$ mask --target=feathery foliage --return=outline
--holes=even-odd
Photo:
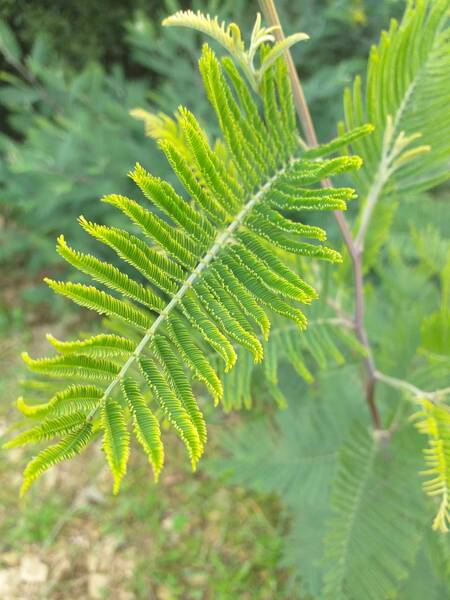
[[[375,265],[378,253],[389,233],[397,207],[411,193],[417,194],[427,190],[448,179],[450,171],[450,130],[448,81],[450,70],[449,54],[450,50],[449,0],[434,1],[420,0],[409,4],[400,23],[393,19],[387,32],[382,33],[379,45],[372,48],[368,63],[366,89],[362,92],[361,78],[355,78],[352,91],[347,89],[344,95],[345,124],[350,130],[368,118],[375,126],[375,133],[364,140],[358,140],[352,145],[355,151],[364,158],[364,167],[356,174],[351,174],[351,179],[362,200],[362,206],[357,224],[356,242],[365,250],[365,270]],[[448,361],[448,308],[450,271],[446,249],[442,253],[444,265],[442,269],[443,291],[440,311],[425,318],[422,327],[425,343],[438,344],[440,351],[429,353],[430,362],[438,360],[444,370]],[[430,247],[436,247],[435,255],[440,250],[429,226],[427,233],[415,234],[429,268],[437,273],[441,270],[429,262]],[[433,444],[437,451],[446,445],[445,427],[440,429],[436,423],[430,437],[435,436]],[[435,528],[445,531],[447,518],[444,498],[434,523]],[[430,411],[430,429],[433,420],[432,405],[424,405],[420,431],[427,432],[426,415]],[[441,495],[445,496],[445,483],[441,481]],[[423,247],[426,238],[427,252]],[[441,476],[445,478],[445,469]]]
[[[257,490],[280,494],[292,517],[292,527],[286,543],[285,561],[294,571],[292,597],[341,598],[356,600],[360,598],[395,598],[409,576],[413,578],[416,558],[423,547],[423,537],[427,529],[425,499],[420,489],[419,473],[421,458],[417,437],[406,422],[390,441],[380,433],[370,433],[366,420],[356,366],[349,364],[319,372],[314,386],[309,386],[289,367],[282,363],[280,387],[287,400],[287,407],[277,413],[275,418],[251,418],[245,426],[223,434],[223,446],[229,457],[213,462],[211,472],[227,474],[231,481]]]
[[[209,46],[204,46],[199,71],[223,137],[212,144],[192,113],[181,106],[174,117],[139,112],[151,137],[155,137],[179,182],[175,188],[137,166],[129,175],[142,194],[141,202],[116,194],[102,199],[130,219],[133,233],[80,219],[81,228],[127,263],[123,269],[72,249],[61,236],[58,240],[58,254],[99,285],[47,281],[56,292],[113,319],[112,332],[67,342],[47,337],[58,355],[42,359],[23,358],[38,377],[28,381],[29,399],[18,398],[18,408],[34,425],[7,443],[9,447],[61,438],[31,461],[25,472],[23,491],[47,468],[80,452],[98,432],[103,438],[103,448],[117,493],[126,471],[130,448],[130,425],[157,478],[165,461],[159,421],[166,419],[183,442],[194,470],[207,443],[206,423],[194,394],[193,381],[198,380],[225,410],[251,406],[255,395],[265,390],[286,410],[270,422],[261,420],[229,435],[224,444],[232,455],[225,467],[237,465],[236,481],[279,493],[294,512],[290,563],[300,570],[302,591],[324,600],[382,600],[417,597],[416,571],[428,573],[427,497],[421,493],[418,476],[421,460],[419,437],[410,425],[411,407],[419,401],[422,409],[415,415],[418,431],[429,436],[425,492],[439,503],[433,529],[449,530],[449,413],[443,397],[449,389],[423,393],[414,385],[377,370],[391,367],[420,376],[415,364],[435,360],[444,371],[448,361],[448,257],[438,231],[429,249],[427,231],[401,233],[389,243],[386,261],[374,261],[395,219],[396,198],[405,201],[407,191],[428,189],[447,178],[449,120],[435,121],[427,97],[431,89],[432,107],[443,113],[446,105],[449,31],[447,25],[449,0],[410,2],[401,25],[394,21],[370,56],[365,97],[359,79],[345,97],[345,121],[338,139],[309,150],[299,136],[283,51],[302,34],[275,45],[271,28],[262,28],[258,17],[248,51],[237,27],[188,11],[169,18],[165,24],[191,27],[209,35],[231,54],[219,61]],[[322,179],[349,173],[363,201],[356,225],[355,255],[365,248],[365,269],[373,268],[378,281],[366,299],[366,313],[376,359],[377,402],[385,430],[368,431],[362,407],[364,396],[355,367],[335,368],[367,350],[352,338],[358,323],[347,318],[348,286],[335,290],[346,278],[345,270],[333,279],[310,258],[339,263],[340,254],[324,245],[326,231],[301,216],[312,210],[344,210],[356,191],[347,187],[319,187]],[[443,280],[439,311],[424,314],[424,305],[437,304],[437,275]],[[317,299],[321,295],[309,329],[304,309]],[[409,320],[397,318],[411,297],[424,301],[409,307]],[[345,154],[348,145],[365,159],[363,169],[354,174],[362,159]],[[46,390],[51,396],[47,403],[32,401]],[[448,581],[444,577],[436,588],[448,595]],[[369,229],[375,210],[383,216]],[[422,342],[418,330],[410,322],[422,323]]]
[[[296,33],[279,42],[275,42],[275,38],[272,33],[277,27],[261,27],[261,17],[258,12],[252,33],[248,50],[245,49],[245,44],[242,39],[239,27],[234,23],[227,25],[223,22],[219,22],[217,17],[212,18],[197,11],[180,11],[162,21],[164,26],[181,26],[199,31],[209,36],[225,48],[231,55],[242,70],[254,90],[258,91],[262,83],[264,74],[286,50],[298,42],[307,40],[309,36],[304,33]],[[254,59],[261,45],[269,42],[273,44],[268,52],[263,56],[260,67],[256,69],[254,65]]]
[[[340,448],[337,460],[337,471],[331,495],[332,514],[325,539],[323,599],[338,600],[364,598],[375,600],[394,596],[401,580],[407,577],[422,537],[423,531],[420,497],[411,493],[411,486],[417,467],[417,461],[412,460],[409,466],[407,449],[401,447],[401,440],[408,442],[408,434],[398,437],[389,448],[381,436],[369,433],[359,426],[349,432],[349,437]],[[376,567],[371,566],[376,560]]]
[[[332,368],[345,363],[350,352],[360,355],[363,350],[351,330],[347,330],[339,319],[330,317],[320,317],[316,319],[312,316],[307,330],[299,334],[298,328],[294,325],[275,319],[272,325],[271,333],[267,340],[262,340],[265,360],[261,366],[256,365],[247,354],[240,350],[236,368],[227,373],[218,364],[218,369],[223,382],[223,393],[222,404],[225,411],[240,410],[241,408],[250,409],[254,404],[254,398],[264,387],[281,408],[287,407],[287,400],[281,385],[280,369],[282,364],[289,364],[303,381],[312,385],[316,380],[315,372]],[[258,385],[256,389],[253,384],[257,379]]]
[[[72,249],[62,236],[58,239],[57,251],[68,262],[101,286],[45,280],[54,291],[82,306],[119,320],[141,335],[136,343],[122,335],[102,334],[86,340],[63,342],[48,338],[58,355],[36,360],[23,355],[30,369],[42,377],[72,381],[68,389],[59,389],[47,404],[35,406],[21,399],[18,406],[26,414],[46,417],[41,427],[19,435],[18,442],[44,439],[65,432],[55,452],[38,454],[40,469],[26,476],[24,488],[50,463],[73,455],[87,441],[87,427],[103,431],[103,449],[114,477],[115,494],[126,471],[130,441],[127,422],[132,417],[135,435],[145,451],[157,477],[164,461],[158,421],[161,414],[170,422],[185,445],[194,470],[206,444],[206,426],[192,390],[192,378],[203,381],[217,403],[224,395],[219,373],[232,369],[238,356],[245,355],[244,362],[260,362],[265,354],[260,335],[267,340],[273,314],[292,321],[298,332],[305,329],[308,321],[300,307],[317,298],[317,292],[289,267],[282,255],[318,258],[334,263],[342,261],[338,252],[317,242],[325,240],[325,231],[293,220],[284,211],[343,209],[355,193],[347,188],[320,190],[317,185],[323,177],[359,168],[361,161],[355,156],[324,159],[306,157],[299,147],[290,87],[285,65],[277,45],[261,44],[272,39],[262,35],[258,18],[251,48],[260,48],[261,64],[267,66],[259,71],[260,100],[254,97],[232,60],[226,57],[223,67],[210,48],[205,44],[199,64],[208,98],[216,114],[223,137],[223,149],[213,148],[193,114],[182,106],[177,113],[178,142],[164,134],[159,144],[189,197],[181,196],[172,186],[147,172],[138,164],[129,175],[145,197],[144,203],[118,195],[105,196],[103,200],[126,215],[139,235],[93,223],[81,216],[82,229],[104,244],[148,281],[144,284],[118,267]],[[65,445],[76,426],[83,435],[69,452]],[[213,350],[224,366],[215,369],[209,348]],[[323,149],[325,154],[346,143],[346,138]],[[371,132],[371,126],[362,126],[350,138]],[[239,40],[236,25],[223,36]],[[157,406],[151,411],[149,401]]]
[[[424,452],[427,469],[423,474],[431,478],[424,485],[425,492],[440,502],[432,528],[445,533],[449,531],[450,521],[450,406],[435,404],[425,399],[421,402],[421,409],[414,415],[419,432],[428,436],[429,440],[429,446]]]
[[[448,79],[450,47],[449,0],[418,0],[409,3],[401,22],[392,18],[389,30],[382,33],[380,43],[372,48],[368,62],[365,90],[360,76],[356,77],[352,88],[347,88],[344,95],[345,129],[350,130],[367,121],[375,126],[375,134],[365,139],[357,140],[353,145],[354,151],[364,159],[364,168],[350,177],[362,201],[356,240],[362,247],[367,234],[367,250],[371,252],[370,263],[374,262],[379,248],[387,238],[397,204],[396,197],[425,191],[448,179],[450,168],[450,132]],[[373,226],[367,227],[374,213]],[[366,261],[366,269],[371,265]]]

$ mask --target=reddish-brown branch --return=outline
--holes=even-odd
[[[364,296],[361,252],[354,240],[348,224],[342,212],[336,210],[334,214],[351,259],[355,286],[354,295],[355,306],[354,323],[356,335],[366,350],[367,355],[365,359],[366,375],[366,399],[375,429],[381,429],[381,421],[375,400],[376,370],[364,322]],[[316,147],[318,143],[314,126],[304,94],[300,79],[294,64],[291,53],[288,49],[285,53],[289,74],[291,81],[295,105],[307,144],[311,147]],[[273,33],[278,41],[284,40],[284,36],[274,0],[259,0],[259,4],[268,23],[272,26],[277,26]],[[331,187],[331,181],[327,179],[321,182],[323,187]]]

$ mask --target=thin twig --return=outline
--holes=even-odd
[[[383,158],[380,163],[380,167],[368,194],[364,208],[362,212],[358,231],[354,239],[355,245],[360,253],[361,255],[363,251],[365,239],[374,211],[379,200],[384,186],[388,177],[388,171]]]
[[[289,75],[291,81],[297,80],[299,85],[293,85],[293,94],[295,106],[304,130],[305,137],[309,146],[317,146],[317,141],[314,127],[299,78],[291,53],[288,50],[285,54]],[[272,0],[259,0],[259,4],[268,23],[272,26],[278,27],[272,32],[278,41],[284,40],[284,35],[275,4]],[[315,144],[310,141],[315,139]]]
[[[354,237],[354,243],[358,250],[362,255],[364,248],[364,243],[367,232],[377,204],[381,196],[384,187],[392,172],[391,167],[391,163],[396,153],[394,148],[391,152],[389,151],[392,139],[393,130],[392,119],[388,115],[384,134],[379,165],[361,212],[359,227]]]
[[[334,214],[352,262],[355,287],[354,293],[355,303],[355,332],[362,345],[366,348],[367,354],[365,359],[366,373],[366,399],[375,428],[381,430],[381,421],[375,400],[375,388],[377,380],[375,376],[376,370],[364,322],[364,297],[361,252],[355,243],[349,226],[342,212],[336,210]],[[289,75],[291,80],[295,104],[307,143],[311,147],[316,147],[318,143],[313,122],[309,110],[298,74],[293,61],[290,51],[286,49],[285,54],[287,62]],[[258,0],[267,22],[272,26],[277,26],[273,33],[279,42],[285,38],[278,15],[274,0]],[[331,187],[330,178],[321,182],[323,187]]]
[[[432,403],[450,394],[450,387],[440,389],[433,391],[426,391],[419,388],[407,381],[391,376],[385,374],[377,370],[375,372],[375,377],[378,381],[382,382],[391,387],[405,391],[418,398],[430,400]]]

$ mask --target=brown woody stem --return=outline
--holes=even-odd
[[[375,399],[375,391],[377,380],[376,369],[364,323],[364,296],[361,251],[355,243],[349,226],[342,212],[335,210],[334,215],[351,258],[355,288],[354,293],[355,304],[354,325],[356,334],[361,344],[365,347],[367,355],[365,359],[366,377],[366,399],[375,429],[381,429],[381,421]],[[296,108],[307,144],[311,147],[316,147],[318,143],[314,126],[304,94],[302,86],[290,52],[286,50],[285,54]],[[259,0],[260,7],[268,23],[272,26],[277,26],[273,33],[278,41],[284,40],[284,36],[274,0]],[[330,178],[322,181],[322,187],[331,187]]]

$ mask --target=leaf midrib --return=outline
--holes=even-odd
[[[363,497],[373,471],[374,464],[379,450],[377,443],[373,440],[370,446],[368,459],[365,468],[364,476],[360,479],[360,483],[353,505],[353,509],[350,513],[349,517],[346,521],[346,539],[343,545],[341,556],[341,563],[342,565],[341,574],[339,578],[339,586],[342,592],[345,579],[348,572],[348,559],[353,531],[355,526],[357,515],[360,511]]]
[[[384,143],[382,143],[377,167],[373,175],[370,186],[366,195],[366,201],[364,209],[368,216],[365,218],[369,221],[387,183],[393,174],[389,168],[391,164],[386,160],[392,145],[386,149]],[[435,48],[436,39],[441,32],[440,27],[436,27],[435,37],[425,60],[420,65],[413,78],[410,82],[396,111],[393,121],[393,128],[391,138],[391,142],[395,143],[396,135],[399,126],[412,97],[413,93],[422,74],[428,63]],[[366,227],[361,226],[357,238],[360,246],[366,233]]]
[[[288,162],[271,177],[267,180],[244,206],[233,220],[217,237],[213,245],[200,260],[174,296],[159,315],[137,345],[135,349],[124,364],[119,372],[112,380],[106,389],[102,398],[97,406],[87,415],[87,422],[92,421],[98,411],[104,404],[116,386],[126,374],[135,361],[139,358],[143,350],[159,328],[166,320],[170,314],[178,305],[203,272],[217,256],[222,249],[229,241],[251,211],[261,200],[277,179],[286,173],[287,168],[301,160],[297,158],[290,158]]]

